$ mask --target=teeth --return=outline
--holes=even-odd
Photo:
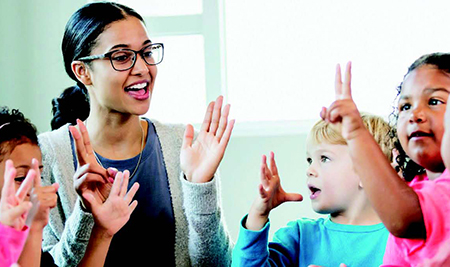
[[[147,85],[147,83],[139,83],[141,84],[136,84],[129,87],[126,89],[133,89],[137,90],[145,88]]]

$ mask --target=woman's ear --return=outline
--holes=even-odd
[[[80,82],[84,84],[85,86],[93,84],[90,77],[90,73],[89,70],[84,62],[78,61],[74,61],[71,63],[71,67],[72,71]]]

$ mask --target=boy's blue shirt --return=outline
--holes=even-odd
[[[252,231],[245,228],[246,215],[241,222],[238,240],[234,248],[232,266],[306,266],[313,264],[321,266],[337,267],[344,262],[348,267],[357,266],[381,266],[389,233],[382,223],[367,226],[357,225],[345,225],[332,222],[330,218],[310,219],[301,219],[289,222],[287,226],[278,230],[274,235],[272,243],[268,241],[270,221],[259,231]]]

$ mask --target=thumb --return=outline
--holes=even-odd
[[[86,193],[88,192],[84,193],[83,192],[82,196],[89,204],[91,207],[91,211],[97,208],[99,204],[96,202],[95,198],[92,193]]]
[[[339,267],[348,267],[343,263],[341,263]]]
[[[285,201],[301,201],[303,200],[303,196],[301,194],[295,193],[287,193],[285,197]]]
[[[191,147],[194,136],[194,130],[192,125],[191,124],[187,124],[189,125],[186,125],[186,129],[185,129],[183,141],[182,148],[186,148]]]

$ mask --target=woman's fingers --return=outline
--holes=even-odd
[[[186,127],[184,134],[182,145],[182,148],[188,148],[192,146],[192,144],[194,136],[194,129],[192,125],[191,124],[187,124]],[[203,126],[202,127],[203,129]]]
[[[224,108],[221,115],[218,128],[216,134],[216,136],[218,140],[222,140],[221,139],[227,127],[228,121],[228,117],[230,110],[230,106],[228,103]]]
[[[221,115],[223,99],[223,96],[219,96],[215,102],[210,126],[208,132],[213,133],[215,136],[219,123],[219,122]]]
[[[76,127],[72,126],[69,126],[69,131],[70,131],[75,142],[76,150],[78,161],[80,166],[82,166],[88,163],[88,160],[86,154],[86,150],[83,141],[82,136]]]
[[[226,148],[231,136],[232,131],[235,123],[235,120],[233,119],[228,123],[225,131],[223,135],[220,140],[220,144],[223,150]]]
[[[211,122],[211,120],[215,104],[215,102],[213,101],[211,102],[210,102],[207,108],[203,122],[201,128],[200,132],[207,132],[210,126]]]
[[[128,170],[125,170],[122,175],[123,177],[121,188],[120,195],[121,197],[125,197],[127,193],[129,181],[129,178],[130,174]]]
[[[140,185],[138,184],[140,183],[135,182],[128,192],[127,193],[125,197],[125,200],[128,205],[131,202],[138,190]]]
[[[88,156],[93,155],[93,149],[91,145],[89,135],[87,129],[85,125],[81,120],[77,119],[77,124],[81,132],[82,137],[85,150]]]

